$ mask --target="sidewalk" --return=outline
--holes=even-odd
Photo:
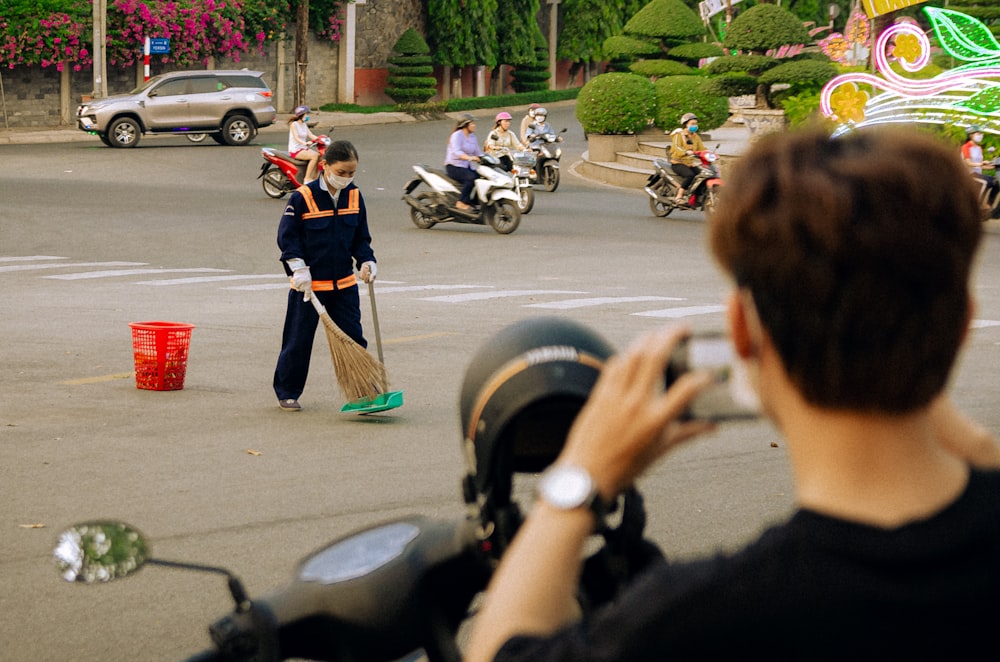
[[[28,144],[88,141],[98,142],[98,138],[78,129],[75,124],[50,127],[0,128],[0,144]],[[408,122],[419,121],[409,115],[399,112],[384,112],[367,114],[359,113],[313,111],[310,114],[312,118],[310,125],[324,131],[331,126],[337,127]],[[260,130],[260,134],[286,134],[288,129],[284,120],[288,115],[279,114],[275,123]],[[154,136],[167,134],[146,134],[143,140]]]

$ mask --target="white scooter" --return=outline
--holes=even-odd
[[[412,166],[416,175],[404,188],[403,200],[411,207],[411,219],[418,228],[427,229],[439,223],[452,222],[468,224],[489,225],[499,234],[510,234],[516,230],[521,220],[521,213],[513,176],[501,168],[499,159],[490,155],[482,155],[476,169],[479,176],[474,183],[474,207],[466,210],[457,208],[462,184],[449,177],[444,171],[431,168],[423,163]],[[431,190],[412,195],[418,186],[423,183]]]

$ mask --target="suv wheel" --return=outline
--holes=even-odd
[[[247,144],[252,140],[255,134],[254,128],[251,120],[243,115],[233,115],[225,119],[222,128],[222,135],[226,144],[233,146],[239,146]]]
[[[110,146],[118,148],[134,147],[139,141],[141,131],[137,122],[131,118],[125,117],[115,120],[109,127],[107,136],[108,136]]]

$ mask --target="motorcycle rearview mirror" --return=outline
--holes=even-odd
[[[135,528],[123,522],[106,520],[82,522],[74,525],[59,534],[53,553],[53,559],[62,578],[67,581],[88,584],[104,583],[129,576],[147,564],[219,574],[227,577],[229,589],[236,605],[236,611],[241,612],[249,609],[250,601],[240,580],[228,570],[220,567],[186,563],[153,558],[146,538]]]

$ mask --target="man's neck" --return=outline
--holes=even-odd
[[[965,462],[947,451],[937,440],[927,409],[904,415],[872,414],[816,408],[800,402],[798,406],[784,407],[781,425],[787,439],[795,475],[797,496],[801,506],[825,514],[876,526],[891,528],[928,517],[942,510],[958,498],[967,484],[969,468]]]

